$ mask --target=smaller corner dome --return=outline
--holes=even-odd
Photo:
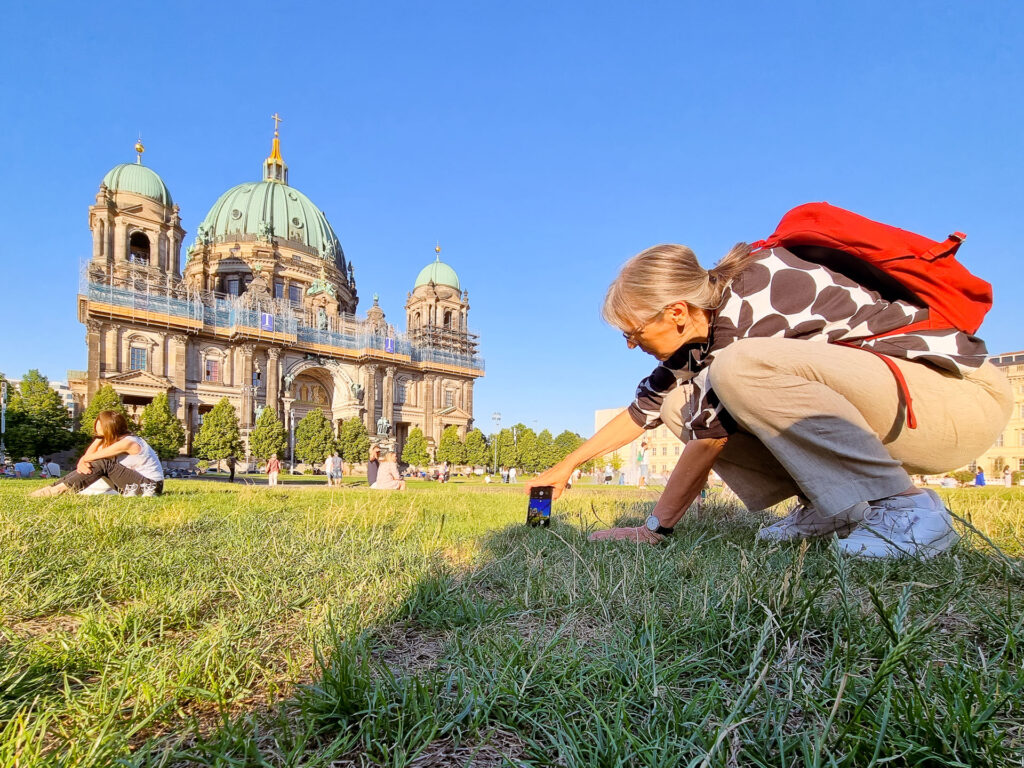
[[[157,201],[168,207],[174,204],[171,195],[166,185],[160,176],[149,168],[139,163],[124,163],[116,166],[103,177],[102,183],[110,190],[114,192],[131,192]]]
[[[422,269],[416,279],[414,289],[425,285],[432,284],[449,286],[457,290],[461,290],[458,276],[453,268],[440,260],[436,260]]]

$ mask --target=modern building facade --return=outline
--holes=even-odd
[[[406,302],[407,334],[389,324],[376,296],[363,318],[357,317],[358,296],[354,270],[325,214],[307,197],[291,185],[276,128],[269,157],[264,161],[261,180],[242,183],[224,192],[212,205],[182,259],[184,236],[178,207],[160,176],[142,163],[143,144],[136,144],[137,162],[118,165],[105,175],[89,213],[93,253],[82,272],[77,314],[87,328],[88,370],[69,373],[69,383],[82,408],[102,385],[112,385],[130,410],[139,410],[163,391],[185,427],[188,452],[204,414],[225,396],[234,406],[245,436],[262,408],[273,408],[289,426],[317,407],[336,424],[353,417],[362,418],[371,434],[386,435],[400,449],[410,429],[420,427],[433,446],[446,426],[456,425],[463,436],[473,423],[473,385],[484,372],[477,336],[468,327],[469,298],[453,268],[440,260],[440,249],[419,274]]]

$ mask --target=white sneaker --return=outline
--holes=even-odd
[[[891,558],[914,557],[925,559],[949,550],[961,538],[953,527],[950,513],[936,493],[929,488],[915,495],[890,497],[872,503],[862,522],[847,538],[838,541],[839,549],[849,555],[868,558]]]
[[[155,497],[157,488],[156,483],[144,483],[141,487],[141,496],[146,497]]]
[[[134,483],[126,485],[122,491],[122,496],[128,497],[132,497],[139,496],[141,492],[139,485]]]
[[[821,515],[805,498],[798,497],[798,501],[783,518],[757,531],[757,539],[764,541],[788,541],[802,538],[828,536],[834,533],[841,538],[847,536],[856,526],[858,522],[851,522],[850,512],[854,511],[856,507],[834,516]],[[854,515],[854,520],[859,520],[859,515]]]

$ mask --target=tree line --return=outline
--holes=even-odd
[[[79,430],[73,431],[72,419],[58,393],[50,387],[47,377],[32,369],[17,386],[9,383],[6,442],[10,455],[36,457],[74,448],[83,449],[93,439],[92,426],[100,410],[113,410],[123,414],[136,434],[144,438],[164,461],[178,456],[185,443],[185,428],[171,410],[166,392],[158,395],[142,411],[136,421],[111,385],[100,387],[81,416]],[[554,437],[546,428],[538,433],[521,423],[488,436],[478,429],[470,430],[463,440],[454,424],[445,428],[436,447],[435,460],[455,465],[513,467],[526,472],[541,472],[558,462],[584,442],[579,434],[566,430]],[[345,462],[360,463],[368,460],[370,437],[362,420],[356,417],[343,421],[336,435],[331,419],[319,408],[311,411],[295,425],[295,458],[304,464],[321,464],[336,450]],[[215,461],[245,454],[236,410],[225,396],[203,417],[201,426],[193,441],[192,454],[198,458]],[[249,436],[249,455],[263,462],[275,453],[282,459],[288,455],[288,435],[281,420],[273,409],[263,408]],[[423,466],[431,462],[424,431],[414,427],[407,436],[401,458],[408,464]]]

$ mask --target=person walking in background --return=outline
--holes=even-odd
[[[649,471],[648,462],[648,442],[642,439],[637,455],[637,459],[639,475],[638,488],[644,488],[647,482]]]
[[[974,481],[976,487],[982,487],[986,486],[986,480],[985,475],[983,469],[979,467],[976,475]]]
[[[367,483],[372,487],[376,482],[378,477],[380,462],[380,449],[378,445],[374,445],[370,447],[369,458],[367,464]]]
[[[229,472],[229,482],[234,483],[236,464],[236,459],[233,454],[226,457],[226,462]]]
[[[78,463],[77,468],[55,483],[39,489],[30,495],[34,497],[56,496],[64,493],[82,491],[103,477],[115,487],[118,492],[126,496],[158,496],[163,492],[164,478],[161,462],[154,451],[144,439],[131,434],[126,418],[122,413],[113,411],[101,411],[94,422],[94,433],[96,437]]]
[[[268,483],[269,487],[276,487],[278,484],[280,469],[280,464],[277,453],[274,453],[267,462],[266,469],[268,476]]]
[[[1010,467],[1006,466],[1003,472],[1003,482],[1005,487],[1012,487],[1012,473]]]
[[[509,468],[509,483],[515,483],[517,478],[517,468],[513,466]]]
[[[342,485],[343,473],[343,466],[341,458],[336,451],[327,458],[325,469],[327,476],[327,483],[329,487],[338,486]]]

